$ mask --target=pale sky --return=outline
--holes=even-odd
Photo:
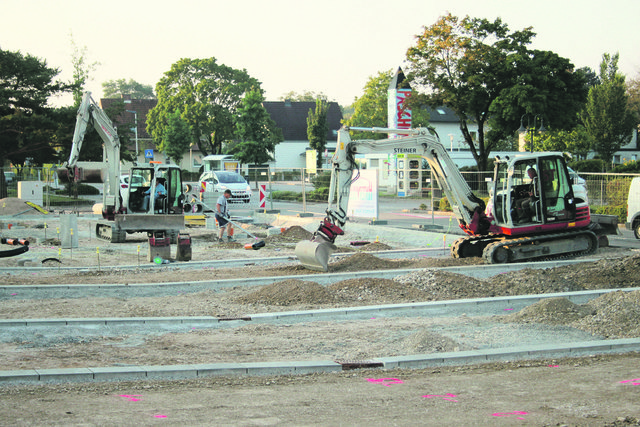
[[[78,47],[87,47],[87,61],[100,63],[87,87],[98,100],[102,95],[101,82],[123,78],[154,86],[164,73],[180,58],[216,58],[217,62],[246,71],[261,82],[267,99],[273,101],[289,91],[301,93],[306,90],[325,93],[330,99],[346,106],[360,96],[369,77],[401,65],[408,48],[415,43],[415,36],[447,12],[461,17],[466,15],[493,20],[499,16],[512,31],[531,26],[537,34],[531,47],[554,52],[571,60],[577,68],[588,66],[597,72],[603,53],[620,53],[619,70],[629,78],[640,77],[640,0],[541,0],[524,2],[513,0],[403,0],[328,0],[312,1],[290,0],[186,0],[175,2],[136,0],[113,0],[102,2],[87,0],[0,0],[0,48],[30,54],[46,60],[48,65],[61,69],[61,79],[72,80],[70,33]]]

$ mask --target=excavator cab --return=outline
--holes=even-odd
[[[503,233],[513,235],[528,233],[534,228],[538,231],[546,229],[552,230],[557,229],[560,224],[564,228],[568,222],[575,221],[576,217],[576,205],[572,189],[572,184],[563,158],[560,153],[533,153],[525,155],[518,155],[514,159],[498,160],[496,166],[494,177],[493,200],[493,209],[492,213],[498,226],[502,228]]]
[[[180,168],[174,165],[158,164],[154,166],[135,167],[130,170],[129,185],[127,192],[128,196],[123,198],[123,204],[128,214],[181,214],[184,197],[182,193],[183,186]],[[156,186],[161,183],[165,190],[165,194],[158,197],[153,197],[156,193]]]

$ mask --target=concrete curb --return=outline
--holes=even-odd
[[[72,382],[127,381],[136,380],[174,380],[215,376],[258,375],[270,376],[277,375],[295,375],[336,372],[351,369],[359,363],[349,362],[344,364],[350,367],[343,367],[343,361],[285,361],[246,363],[225,363],[205,364],[76,368],[54,369],[35,369],[0,371],[0,384],[34,384]],[[640,339],[619,339],[617,340],[580,342],[563,345],[535,345],[516,348],[480,350],[378,358],[360,362],[364,366],[370,366],[377,363],[382,365],[383,369],[405,368],[413,369],[442,366],[486,363],[496,361],[523,360],[550,358],[574,357],[595,354],[619,353],[640,351]]]
[[[448,317],[464,313],[472,316],[481,307],[485,315],[494,315],[503,314],[505,307],[518,310],[544,299],[563,297],[576,304],[583,304],[602,295],[617,291],[629,292],[640,290],[636,288],[628,288],[580,291],[516,296],[503,296],[499,297],[420,302],[365,306],[335,308],[299,311],[291,311],[250,314],[235,318],[219,318],[211,316],[157,317],[109,318],[76,318],[0,319],[0,328],[23,327],[59,327],[63,326],[86,327],[107,326],[111,327],[151,325],[157,326],[183,324],[193,327],[198,326],[210,327],[221,324],[228,325],[232,322],[245,322],[268,323],[282,320],[293,321],[298,319],[307,321],[311,318],[320,319],[327,317],[349,319],[365,318],[374,315],[408,315],[404,311],[410,310],[415,314],[429,313]],[[485,313],[489,310],[495,313]]]
[[[445,316],[454,316],[463,313],[471,315],[481,307],[483,311],[492,310],[494,315],[502,314],[505,307],[518,310],[544,299],[563,297],[576,304],[583,304],[602,295],[617,291],[629,292],[639,290],[640,288],[594,290],[515,296],[503,296],[499,297],[420,302],[365,306],[335,308],[299,311],[291,311],[250,314],[235,318],[219,318],[211,316],[157,317],[111,318],[76,318],[0,319],[0,328],[23,327],[59,327],[63,326],[82,327],[109,326],[108,327],[154,325],[154,326],[184,324],[192,327],[199,326],[211,327],[220,324],[228,325],[232,322],[245,322],[268,323],[283,320],[292,321],[299,319],[307,321],[311,318],[320,319],[325,317],[354,319],[387,314],[393,316],[408,310],[416,314],[430,313]]]

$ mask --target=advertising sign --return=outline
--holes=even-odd
[[[349,201],[347,208],[347,216],[361,217],[371,219],[377,219],[379,214],[378,199],[378,171],[374,169],[368,169],[364,170],[360,170],[360,176],[356,181],[351,184]]]

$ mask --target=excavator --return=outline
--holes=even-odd
[[[183,202],[185,197],[182,191],[183,185],[180,166],[151,161],[148,166],[134,166],[129,173],[129,184],[125,194],[120,191],[121,168],[120,161],[120,143],[117,131],[106,114],[93,99],[90,92],[85,92],[77,113],[76,123],[69,160],[64,165],[68,170],[69,177],[76,177],[77,164],[87,129],[91,123],[103,141],[103,160],[105,169],[102,216],[105,221],[96,223],[96,237],[116,243],[124,242],[128,233],[146,232],[150,237],[161,233],[175,241],[180,230],[184,228]],[[159,183],[166,189],[162,196],[156,197],[156,187]]]
[[[493,180],[490,184],[488,202],[475,195],[452,160],[437,136],[427,129],[401,129],[344,127],[338,131],[337,147],[332,160],[332,170],[326,215],[310,240],[298,242],[295,252],[302,265],[308,269],[327,272],[329,256],[336,250],[335,239],[344,233],[343,228],[347,220],[347,208],[351,184],[359,175],[355,155],[371,153],[407,153],[419,155],[426,160],[451,206],[460,227],[467,236],[458,239],[451,245],[451,255],[455,258],[481,257],[489,264],[532,261],[543,259],[591,254],[601,245],[608,245],[607,234],[619,234],[616,216],[604,215],[591,215],[586,198],[574,190],[562,152],[519,153],[511,158],[496,158]],[[351,140],[350,132],[357,131],[394,134],[398,137],[379,140]]]

